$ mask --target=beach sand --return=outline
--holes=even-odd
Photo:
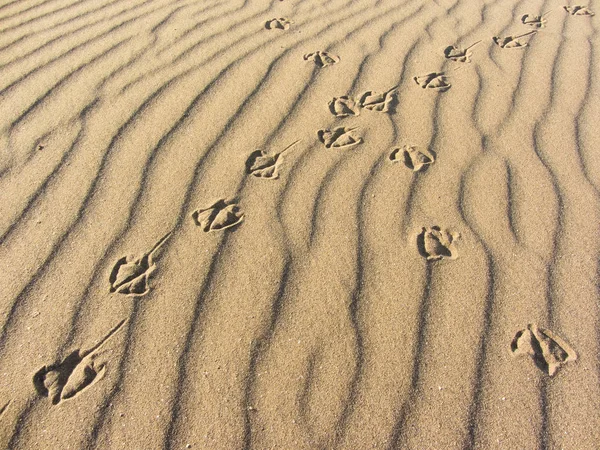
[[[600,132],[599,2],[430,0],[4,0],[0,10],[0,448],[15,449],[572,449],[598,449],[600,444]]]

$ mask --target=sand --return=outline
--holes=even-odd
[[[562,1],[383,0],[5,0],[0,7],[0,448],[15,449],[561,449],[597,449],[600,441],[600,133],[600,55],[598,3],[579,4]]]

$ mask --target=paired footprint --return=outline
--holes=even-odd
[[[281,30],[288,30],[293,22],[293,21],[290,20],[286,18],[273,18],[275,19],[268,20],[265,24],[265,28],[268,30],[278,29]]]
[[[172,233],[170,232],[164,236],[147,252],[140,256],[134,256],[130,255],[120,258],[115,265],[109,277],[110,288],[109,291],[134,297],[138,297],[146,294],[150,291],[149,278],[156,269],[156,265],[153,259],[155,252],[168,240]]]
[[[583,6],[579,5],[577,6],[563,6],[564,10],[568,12],[571,15],[576,16],[574,15],[583,16],[593,16],[596,14],[590,10],[587,6]]]
[[[39,395],[49,398],[53,406],[63,401],[75,396],[102,378],[106,370],[105,363],[97,364],[95,360],[99,350],[123,325],[127,319],[123,320],[95,345],[86,351],[75,350],[60,362],[43,367],[37,371],[33,378],[33,384]]]
[[[401,148],[394,148],[389,157],[389,159],[392,163],[403,162],[405,166],[415,172],[425,171],[429,166],[435,162],[435,153],[427,149],[423,149],[421,150],[413,146],[406,145]]]
[[[356,128],[338,127],[331,130],[327,129],[317,131],[318,139],[324,144],[326,148],[348,148],[362,143],[363,141],[362,137],[358,136],[356,132]]]
[[[422,76],[416,76],[412,78],[421,88],[425,89],[429,89],[440,92],[444,92],[450,89],[451,85],[447,79],[447,77],[444,72],[437,73],[433,72]]]
[[[192,219],[197,226],[201,227],[202,231],[207,232],[219,231],[235,227],[243,221],[244,215],[237,203],[223,199],[219,199],[207,208],[195,210],[192,214]]]
[[[577,356],[575,352],[566,341],[559,337],[549,330],[538,327],[534,324],[529,324],[526,329],[517,332],[511,344],[511,350],[514,356],[530,356],[538,368],[552,377],[559,368],[568,362],[576,360]]]
[[[324,51],[318,51],[304,55],[304,61],[313,61],[317,66],[321,68],[327,66],[337,64],[341,59],[337,56]]]
[[[454,260],[458,257],[455,245],[456,240],[460,237],[460,233],[454,233],[447,230],[443,230],[438,226],[433,226],[431,227],[423,227],[421,232],[417,237],[417,246],[421,255],[429,261],[434,261],[444,259]]]
[[[356,116],[360,115],[361,109],[379,112],[389,113],[393,113],[398,103],[397,96],[398,85],[384,92],[368,91],[361,93],[358,97],[354,98],[347,96],[335,97],[327,103],[330,111],[334,116],[339,117]]]

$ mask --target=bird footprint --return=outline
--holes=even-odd
[[[96,364],[95,360],[98,351],[123,325],[127,319],[121,321],[118,325],[108,332],[98,343],[88,350],[84,351],[76,350],[71,353],[62,361],[48,366],[44,366],[36,372],[33,378],[33,383],[38,394],[50,398],[52,404],[56,405],[62,401],[73,397],[103,377],[106,368],[105,364]]]
[[[192,213],[192,217],[196,225],[201,227],[204,232],[220,231],[237,226],[243,221],[244,215],[237,204],[224,199],[220,199],[205,209],[198,209]]]
[[[451,85],[448,81],[444,73],[440,72],[441,73],[430,73],[426,75],[413,77],[414,81],[421,87],[424,89],[430,89],[435,90],[439,92],[444,92],[450,89]]]
[[[545,13],[547,14],[538,15],[526,14],[521,17],[521,22],[525,25],[529,26],[533,28],[544,28],[547,22],[547,20],[544,16],[550,13]]]
[[[564,6],[563,8],[571,15],[576,16],[574,15],[585,16],[593,16],[596,14],[590,10],[587,6],[581,6],[577,5],[579,6]]]
[[[261,150],[257,150],[250,155],[246,162],[246,171],[247,173],[259,178],[272,179],[278,179],[278,169],[281,162],[283,153],[287,151],[299,141],[299,140],[291,144],[280,152],[269,155]]]
[[[171,231],[164,236],[154,245],[150,251],[138,257],[130,255],[120,258],[114,266],[109,278],[110,287],[109,291],[130,296],[142,296],[150,292],[149,279],[151,275],[156,269],[156,265],[153,260],[153,255],[168,239],[172,233]]]
[[[478,41],[473,44],[463,49],[455,46],[449,46],[444,50],[444,54],[447,59],[458,62],[464,62],[469,63],[471,62],[472,52],[473,51],[469,50],[477,45],[482,41]]]
[[[335,97],[327,103],[330,111],[334,116],[339,117],[356,116],[360,115],[360,110],[359,106],[353,98],[346,96],[340,97]]]
[[[570,361],[576,360],[577,356],[574,350],[562,339],[549,330],[537,327],[535,324],[529,324],[526,329],[517,332],[511,344],[511,348],[513,355],[517,356],[522,355],[530,355],[537,367],[552,377],[560,367]]]
[[[356,116],[360,115],[360,109],[362,108],[373,111],[388,113],[393,113],[397,104],[397,86],[396,86],[384,92],[366,91],[362,93],[357,97],[353,98],[348,96],[336,97],[331,100],[328,104],[329,109],[332,114],[337,117]]]
[[[362,137],[356,135],[355,132],[356,128],[338,127],[332,130],[327,129],[318,131],[317,134],[320,141],[324,144],[326,148],[345,148],[363,143]]]
[[[293,21],[290,20],[286,18],[275,18],[270,20],[265,23],[265,28],[269,30],[276,29],[284,30],[288,30],[293,22]]]
[[[323,67],[335,64],[339,62],[340,58],[337,56],[324,51],[318,51],[304,55],[304,61],[313,61],[319,67]]]
[[[420,150],[413,146],[406,145],[401,148],[395,148],[389,156],[390,161],[394,163],[402,161],[408,168],[415,172],[418,172],[426,169],[427,167],[435,162],[435,153],[427,149]]]
[[[530,31],[530,32],[515,36],[499,37],[493,37],[493,40],[500,48],[505,49],[523,48],[529,45],[529,39],[522,39],[533,36],[537,31]]]
[[[460,233],[452,233],[446,230],[442,230],[439,226],[435,226],[431,227],[423,227],[421,232],[417,238],[417,246],[421,255],[429,261],[444,259],[455,259],[458,258],[454,243],[460,237]]]

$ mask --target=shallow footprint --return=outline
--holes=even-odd
[[[247,174],[251,174],[256,177],[267,179],[277,179],[279,175],[278,172],[278,168],[282,161],[282,155],[298,142],[299,142],[299,139],[280,152],[269,155],[261,150],[257,150],[250,155],[246,162],[246,170]]]
[[[521,22],[525,25],[529,26],[533,28],[544,28],[547,22],[547,20],[544,16],[550,13],[546,13],[541,15],[536,15],[526,14],[521,17]]]
[[[435,162],[435,153],[426,149],[420,150],[413,146],[406,145],[401,148],[395,148],[389,156],[390,161],[395,163],[400,161],[404,162],[405,166],[415,172],[426,170],[428,166]]]
[[[439,73],[430,73],[426,75],[413,77],[414,81],[421,87],[424,89],[430,89],[435,90],[439,92],[444,92],[450,89],[451,85],[448,81],[443,71]]]
[[[473,44],[463,49],[455,46],[449,46],[444,50],[444,54],[446,58],[456,62],[464,62],[469,63],[471,62],[472,52],[473,51],[469,50],[477,45],[482,41],[478,41]]]
[[[389,113],[393,113],[398,102],[397,97],[397,93],[398,85],[382,93],[371,91],[367,91],[361,94],[358,99],[358,105],[363,108],[373,111]]]
[[[328,107],[330,111],[334,116],[339,117],[356,116],[360,115],[360,110],[358,105],[354,99],[345,95],[340,97],[335,97],[330,101],[328,103]]]
[[[438,226],[431,227],[423,227],[421,232],[417,237],[417,246],[421,255],[429,261],[433,261],[443,259],[448,259],[455,260],[458,256],[455,247],[455,241],[460,237],[460,233],[452,233],[447,230],[443,230]]]
[[[156,265],[153,260],[153,255],[168,239],[172,233],[171,231],[164,236],[154,245],[150,251],[138,257],[131,255],[126,256],[119,259],[113,268],[109,278],[110,287],[109,291],[130,296],[142,296],[146,294],[150,291],[149,280],[150,276],[156,270]]]
[[[345,148],[363,143],[362,137],[357,136],[355,132],[356,128],[338,127],[332,130],[324,129],[326,130],[319,130],[317,133],[319,140],[324,144],[326,148]]]
[[[528,355],[533,359],[536,366],[549,375],[553,376],[561,366],[570,361],[576,360],[577,356],[574,350],[562,339],[549,330],[539,328],[534,324],[529,324],[526,329],[517,332],[511,344],[511,350],[514,356]]]
[[[570,15],[589,16],[593,16],[596,14],[590,10],[587,6],[565,6],[563,7]]]
[[[230,202],[224,199],[220,199],[208,207],[197,210],[192,213],[192,217],[196,225],[201,227],[204,232],[220,231],[237,226],[243,221],[244,215],[241,211],[240,207],[236,203]]]
[[[313,61],[320,68],[331,65],[336,64],[340,61],[340,58],[337,56],[324,51],[318,51],[304,55],[304,61]]]
[[[530,32],[515,36],[499,37],[492,37],[493,41],[502,49],[508,49],[523,48],[529,45],[529,39],[521,39],[533,35],[538,31],[530,31]]]
[[[77,349],[71,353],[61,362],[43,367],[37,371],[33,378],[33,383],[35,388],[39,395],[50,398],[52,404],[56,405],[65,400],[74,397],[85,389],[101,379],[105,372],[106,368],[105,364],[96,365],[94,359],[97,355],[97,351],[122,327],[126,320],[125,318],[94,346],[88,350],[81,352]]]
[[[290,20],[286,18],[275,18],[270,20],[265,23],[265,28],[269,30],[276,29],[284,30],[288,30],[293,22],[293,21]]]

